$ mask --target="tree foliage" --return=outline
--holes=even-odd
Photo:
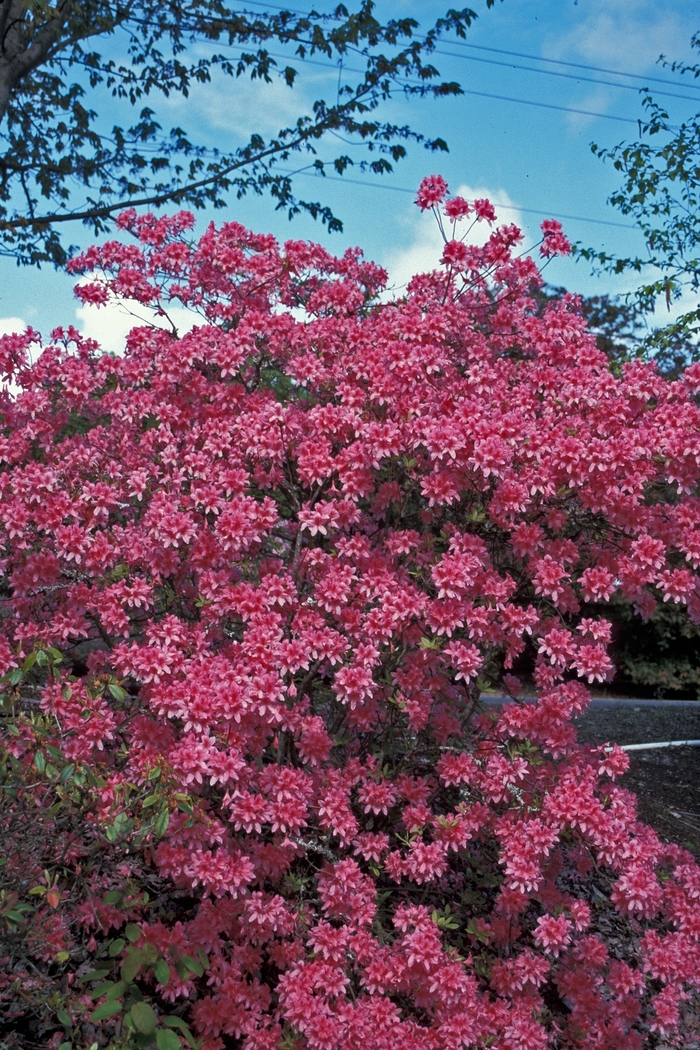
[[[370,154],[364,165],[376,173],[388,172],[413,140],[432,150],[445,150],[445,141],[381,119],[376,110],[397,92],[407,96],[438,96],[459,93],[459,85],[442,80],[429,58],[440,35],[451,30],[462,37],[476,16],[472,9],[451,10],[423,35],[417,35],[418,23],[411,17],[377,21],[372,0],[364,0],[352,13],[342,3],[329,14],[300,15],[284,10],[255,14],[216,0],[0,0],[0,236],[3,252],[23,263],[65,263],[69,251],[61,235],[66,223],[84,222],[94,233],[106,230],[111,216],[126,206],[186,203],[198,208],[223,205],[228,196],[267,192],[290,216],[304,210],[336,230],[341,222],[325,204],[297,196],[292,179],[279,165],[304,158],[322,174],[326,165],[316,155],[319,141],[332,133],[350,136]],[[193,86],[209,83],[214,74],[236,79],[245,76],[268,82],[279,76],[291,89],[301,63],[312,58],[339,63],[338,89],[330,100],[318,98],[310,111],[269,138],[255,132],[245,146],[231,150],[207,149],[180,127],[162,129],[153,98],[188,95]],[[110,94],[123,110],[134,110],[131,124],[112,126],[107,115]],[[354,160],[345,152],[330,163],[341,174]]]
[[[496,226],[480,248],[458,229],[496,220],[490,202],[448,198],[444,180],[431,176],[419,187],[418,204],[439,213],[447,236],[440,269],[414,278],[400,301],[382,300],[386,274],[352,249],[340,259],[305,241],[283,245],[232,222],[192,240],[193,216],[121,215],[122,238],[88,250],[72,264],[83,300],[138,299],[153,319],[130,332],[124,356],[107,356],[73,329],[57,329],[45,346],[32,331],[1,338],[0,522],[2,719],[0,821],[6,858],[0,904],[4,933],[0,1004],[26,1044],[208,1050],[358,1050],[370,1041],[380,1050],[621,1050],[688,1045],[697,1034],[683,1008],[700,984],[700,871],[686,852],[638,822],[634,797],[614,783],[628,763],[622,750],[579,746],[571,720],[588,704],[587,684],[610,676],[610,622],[583,609],[619,594],[647,617],[666,600],[700,621],[699,365],[669,383],[651,363],[629,362],[616,377],[569,296],[542,309],[530,290],[541,281],[534,260],[517,254],[518,228]],[[537,700],[484,712],[478,698],[487,683],[518,693],[513,664],[530,644],[536,651]],[[167,321],[171,302],[197,312],[199,325],[181,336]],[[557,222],[543,223],[542,255],[569,251]]]
[[[631,256],[618,256],[594,249],[578,249],[581,256],[594,261],[602,270],[614,274],[635,273],[644,279],[633,297],[640,311],[653,315],[660,302],[669,309],[684,296],[700,294],[700,113],[676,125],[666,110],[646,91],[644,97],[645,118],[640,121],[641,138],[635,142],[623,142],[609,149],[592,144],[593,152],[623,175],[622,185],[610,197],[609,202],[634,221],[644,238],[646,254]],[[681,361],[697,360],[700,328],[700,306],[686,310],[672,323],[657,326],[645,340],[645,352],[658,355],[665,368],[678,368]],[[673,63],[671,68],[695,79],[700,75],[700,65]],[[692,40],[693,47],[700,48],[700,34]]]

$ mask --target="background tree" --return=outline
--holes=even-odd
[[[645,118],[640,124],[641,137],[638,141],[621,143],[609,149],[592,144],[593,152],[623,175],[623,183],[608,200],[625,215],[632,217],[643,235],[647,251],[645,255],[619,256],[592,248],[577,248],[579,256],[593,261],[599,269],[610,274],[639,273],[642,284],[628,299],[641,314],[653,314],[659,301],[665,302],[668,311],[685,296],[700,296],[700,113],[679,125],[672,121],[667,111],[647,92],[644,98]],[[698,303],[667,325],[655,326],[644,339],[643,352],[654,357],[666,374],[674,374],[699,354],[700,308]],[[700,77],[700,64],[666,63],[673,70],[694,78]],[[700,33],[692,39],[693,48],[700,49]]]
[[[417,22],[411,18],[378,22],[372,0],[365,0],[351,13],[342,3],[330,14],[301,16],[284,10],[256,15],[217,0],[0,0],[0,250],[25,264],[65,262],[69,251],[60,233],[66,223],[83,222],[95,233],[105,230],[113,213],[127,206],[174,204],[223,206],[228,195],[267,191],[290,216],[304,210],[334,229],[342,228],[339,219],[322,203],[297,197],[290,175],[278,167],[295,153],[308,155],[321,173],[325,164],[314,156],[319,140],[329,132],[342,132],[364,143],[372,156],[361,165],[381,174],[405,154],[407,141],[421,142],[429,150],[446,150],[446,142],[376,118],[377,108],[397,92],[409,96],[459,94],[458,84],[442,81],[428,58],[439,35],[451,30],[463,37],[477,14],[470,9],[450,10],[424,35],[416,38]],[[194,85],[208,83],[215,71],[235,79],[243,75],[270,82],[277,75],[291,88],[297,78],[298,64],[313,55],[340,60],[349,57],[361,69],[354,82],[346,66],[334,100],[316,99],[311,111],[269,139],[254,133],[247,144],[228,152],[204,148],[179,127],[163,131],[152,105],[153,96],[187,95]],[[117,127],[93,107],[97,88],[134,109],[133,123]],[[339,174],[353,161],[344,153],[331,162]],[[284,47],[290,58],[275,57],[269,48]]]

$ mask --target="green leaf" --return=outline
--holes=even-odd
[[[95,1009],[90,1016],[90,1021],[97,1021],[111,1018],[122,1011],[122,1002],[109,1001],[102,1004]]]
[[[91,787],[97,787],[99,782],[90,768],[86,766],[84,769],[85,775],[88,782]]]
[[[110,989],[112,989],[116,986],[116,982],[109,980],[99,983],[90,993],[91,998],[97,999],[109,993]]]
[[[165,959],[161,958],[154,964],[154,971],[157,981],[163,986],[167,984],[170,978],[170,968]]]
[[[101,968],[82,975],[77,979],[81,983],[86,983],[91,981],[100,980],[107,976],[110,972],[110,968]]]
[[[66,1010],[62,1008],[57,1011],[57,1017],[60,1022],[65,1026],[72,1026],[72,1021]]]
[[[174,1031],[166,1029],[161,1029],[156,1032],[156,1043],[159,1050],[178,1050],[181,1046],[181,1041],[179,1037]]]
[[[124,931],[128,940],[133,943],[138,940],[141,935],[141,929],[136,923],[128,923]]]
[[[170,816],[168,811],[164,809],[158,816],[154,825],[154,833],[157,838],[162,838],[168,828]]]
[[[122,979],[128,983],[132,983],[139,971],[144,961],[142,953],[137,950],[131,950],[122,964],[120,970]]]
[[[59,783],[65,784],[72,778],[75,771],[75,764],[71,763],[65,767],[61,772],[59,779]]]
[[[146,942],[141,949],[144,959],[150,964],[154,964],[158,958],[158,950],[155,944],[151,942]]]
[[[126,691],[120,686],[113,683],[110,683],[108,687],[110,693],[114,699],[118,701],[122,701],[126,699],[127,695]]]
[[[188,955],[182,955],[181,960],[188,970],[200,977],[203,975],[203,969],[200,963],[192,957]]]
[[[187,1024],[179,1017],[175,1015],[165,1016],[162,1020],[164,1024],[170,1027],[178,1028],[183,1034],[188,1043],[194,1050],[198,1047]]]
[[[35,754],[34,759],[34,764],[39,773],[43,773],[46,768],[46,756],[40,751]]]
[[[177,1028],[188,1034],[190,1032],[189,1027],[183,1019],[176,1015],[170,1015],[162,1018],[163,1023],[168,1026]]]
[[[121,998],[127,990],[127,984],[123,981],[118,981],[106,994],[106,1000],[115,1000]]]
[[[24,922],[24,917],[21,911],[17,909],[11,909],[5,912],[5,919],[17,924]]]
[[[121,901],[124,895],[119,891],[115,890],[111,891],[104,895],[103,899],[103,903],[109,905],[118,905]]]
[[[120,954],[124,947],[126,942],[123,938],[118,938],[110,943],[108,953],[110,957],[115,957]]]
[[[26,658],[22,666],[22,671],[27,672],[32,669],[37,660],[37,653],[33,652]]]
[[[134,1025],[139,1032],[148,1035],[155,1031],[157,1024],[157,1017],[152,1007],[147,1002],[140,1002],[134,1004],[131,1009],[131,1014]]]

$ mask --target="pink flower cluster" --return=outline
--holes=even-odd
[[[450,240],[441,270],[414,278],[404,299],[380,301],[386,274],[353,250],[336,259],[316,244],[274,241],[231,222],[190,241],[191,218],[125,215],[119,225],[134,238],[91,248],[71,268],[93,275],[79,294],[95,303],[120,294],[165,311],[172,302],[198,312],[200,323],[181,337],[162,321],[132,329],[123,357],[107,356],[73,330],[56,330],[45,347],[33,332],[0,338],[1,403],[0,454],[0,561],[9,586],[1,598],[0,662],[8,675],[35,650],[55,646],[65,657],[50,680],[39,678],[54,745],[75,764],[100,770],[95,812],[112,820],[123,783],[147,786],[155,768],[190,805],[173,811],[164,836],[141,845],[141,857],[197,902],[192,916],[169,927],[142,905],[141,928],[162,953],[209,953],[208,973],[158,986],[164,1001],[188,997],[191,1020],[206,1049],[294,1050],[456,1050],[460,1048],[641,1050],[651,1029],[673,1045],[682,1003],[700,981],[700,875],[690,856],[637,821],[634,797],[613,783],[627,766],[624,753],[580,746],[571,722],[589,702],[585,684],[610,677],[610,624],[587,606],[618,594],[648,617],[659,602],[673,601],[700,622],[700,417],[696,366],[672,383],[638,360],[615,377],[569,297],[540,311],[531,291],[542,281],[533,259],[513,256],[518,230],[496,226],[481,247]],[[538,699],[479,714],[478,694],[529,654],[534,663]],[[491,204],[453,199],[444,206],[447,218],[496,221]],[[438,208],[448,190],[435,175],[418,190],[420,208]],[[628,953],[622,961],[606,940],[612,913],[626,932]],[[557,223],[543,224],[545,255],[567,250]],[[30,730],[6,743],[32,766]]]

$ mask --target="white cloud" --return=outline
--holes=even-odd
[[[134,300],[115,301],[102,306],[87,303],[76,308],[77,326],[85,338],[95,339],[103,350],[111,353],[120,354],[124,351],[126,337],[132,328],[151,324],[171,331],[171,326],[166,317],[159,317],[151,310]],[[167,314],[180,335],[203,321],[199,314],[180,306],[172,306],[167,309]]]
[[[19,333],[24,332],[27,326],[26,322],[22,318],[14,316],[0,318],[0,336],[7,334]]]
[[[588,110],[590,114],[603,113],[608,110],[612,97],[611,92],[602,87],[588,93],[584,96],[577,99],[576,105],[582,109]],[[581,131],[586,128],[596,119],[594,115],[587,115],[583,113],[566,113],[566,119],[569,126],[573,131]]]
[[[662,4],[657,0],[583,0],[576,8],[575,23],[568,33],[558,38],[550,38],[543,51],[545,57],[558,58],[577,57],[595,65],[613,68],[635,73],[651,72],[659,56],[663,54],[668,58],[686,60],[693,57],[689,39],[697,29],[697,10],[685,0],[668,0]],[[660,69],[658,75],[664,75]]]
[[[280,78],[275,78],[271,84],[259,81],[250,81],[241,77],[234,82],[229,79],[216,90],[203,90],[199,102],[200,111],[211,127],[246,137],[255,131],[273,135],[283,128],[294,124],[299,116],[304,103],[296,89],[290,89]]]
[[[443,237],[431,212],[421,212],[413,205],[410,213],[406,214],[402,224],[408,234],[406,246],[392,250],[381,262],[389,274],[389,288],[401,295],[405,286],[415,274],[431,271],[439,267],[444,244]],[[532,242],[532,236],[517,207],[504,189],[495,190],[482,187],[472,187],[463,184],[453,193],[470,201],[481,198],[488,198],[494,205],[497,215],[497,225],[514,223],[523,230],[525,248]],[[483,222],[475,225],[468,238],[468,243],[481,244],[489,237],[492,227]],[[460,225],[464,228],[465,219],[457,228],[457,236],[460,237]]]
[[[254,131],[264,135],[274,135],[284,128],[295,124],[301,113],[310,111],[313,101],[304,90],[311,80],[328,80],[305,75],[303,83],[297,82],[291,89],[280,76],[274,75],[271,84],[258,79],[252,80],[244,74],[239,79],[215,73],[210,83],[193,87],[188,98],[172,95],[162,105],[174,115],[181,112],[187,116],[187,128],[192,129],[192,111],[196,112],[196,120],[214,131],[227,133],[247,140]],[[227,149],[227,142],[220,142],[221,148]]]
[[[76,308],[76,326],[86,338],[95,339],[103,350],[113,353],[121,354],[124,350],[127,333],[134,327],[146,324],[151,324],[170,330],[171,326],[166,318],[156,316],[155,313],[134,300],[115,301],[100,307],[90,304],[82,305]],[[180,306],[173,306],[167,309],[168,317],[180,335],[202,322],[202,317],[193,311]],[[0,317],[0,336],[7,334],[20,333],[26,329],[27,323],[23,318],[16,316]]]
[[[673,322],[685,314],[697,309],[700,305],[700,294],[689,287],[685,287],[679,299],[671,303],[669,309],[664,296],[658,297],[655,312],[651,319],[651,327],[660,327]]]

